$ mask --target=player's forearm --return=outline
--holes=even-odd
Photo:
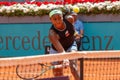
[[[57,42],[53,42],[54,47],[55,47],[58,52],[58,53],[62,53],[66,51],[64,49],[58,40]]]
[[[66,51],[64,49],[58,40],[50,40],[53,45],[58,52],[58,53],[62,53]]]
[[[64,48],[62,46],[59,41],[59,36],[55,33],[53,32],[55,31],[51,31],[51,33],[49,35],[49,39],[50,41],[58,52],[60,53],[65,52]]]

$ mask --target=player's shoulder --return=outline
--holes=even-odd
[[[49,36],[56,36],[57,34],[57,32],[53,29],[51,28],[49,31]]]
[[[49,30],[49,34],[52,34],[56,32],[52,29],[52,28]]]

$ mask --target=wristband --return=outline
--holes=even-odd
[[[75,37],[78,33],[79,32],[75,31],[74,35]]]

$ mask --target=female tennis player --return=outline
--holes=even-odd
[[[52,23],[52,25],[49,31],[49,39],[52,45],[51,44],[50,54],[58,53],[62,53],[74,51],[77,51],[77,47],[74,37],[75,30],[73,25],[64,17],[63,18],[63,14],[62,11],[58,9],[53,9],[55,10],[52,10],[49,14],[50,19]],[[63,71],[62,73],[63,69],[61,68],[57,69],[53,69],[53,72],[54,76],[61,76],[63,75]],[[53,65],[60,64],[66,62],[64,63],[69,63],[69,61],[67,60],[64,61],[63,59],[63,62],[56,62],[52,63]]]

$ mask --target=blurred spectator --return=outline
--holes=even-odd
[[[75,28],[75,30],[76,30],[78,34],[75,38],[77,45],[78,50],[80,50],[81,40],[83,36],[84,32],[84,27],[82,21],[80,21],[77,17],[77,13],[73,12],[71,14],[74,18],[74,24],[73,24]]]

